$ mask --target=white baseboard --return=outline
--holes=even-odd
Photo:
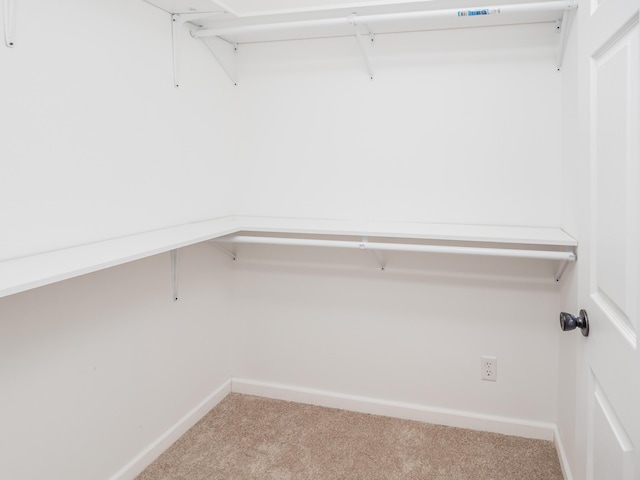
[[[110,478],[110,480],[133,480],[137,476],[162,453],[185,433],[224,398],[231,392],[231,380],[228,380],[214,391],[170,428],[159,438],[147,447],[135,457],[124,467]]]
[[[108,480],[133,480],[138,475],[162,453],[231,392],[246,394],[359,412],[425,422],[429,423],[545,440],[553,440],[559,457],[565,480],[573,480],[567,457],[556,426],[550,423],[536,422],[521,419],[481,414],[477,413],[367,397],[238,378],[233,378],[225,382],[163,434],[135,457]]]
[[[570,466],[558,428],[557,429],[557,425],[554,429],[554,442],[562,471],[564,480],[573,480]]]
[[[536,422],[521,419],[479,414],[472,412],[433,407],[423,405],[386,400],[297,387],[238,378],[231,378],[231,388],[232,392],[252,395],[360,412],[457,427],[552,441],[555,437],[555,425],[550,423]]]

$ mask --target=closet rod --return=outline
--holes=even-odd
[[[575,3],[571,0],[554,1],[493,6],[485,7],[474,7],[391,13],[387,14],[353,15],[344,17],[272,23],[213,28],[205,28],[193,31],[191,36],[198,38],[216,36],[226,36],[247,33],[255,33],[312,27],[321,27],[345,25],[369,25],[391,21],[434,18],[487,16],[501,14],[564,11],[575,8]]]
[[[557,251],[535,250],[500,248],[453,246],[413,244],[389,243],[314,239],[281,238],[275,237],[240,236],[217,238],[215,242],[254,244],[327,247],[342,248],[352,248],[374,250],[401,251],[431,253],[462,254],[471,255],[556,260],[571,262],[576,261],[576,255],[570,251]]]

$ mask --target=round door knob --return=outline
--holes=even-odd
[[[569,313],[561,312],[559,317],[561,329],[564,331],[568,331],[573,330],[576,328],[580,328],[583,336],[589,336],[589,325],[588,316],[586,310],[582,309],[577,317]]]

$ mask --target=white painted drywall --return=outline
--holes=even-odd
[[[354,38],[242,46],[238,56],[242,117],[237,151],[243,172],[243,214],[334,218],[558,226],[561,222],[561,76],[553,65],[558,36],[547,24],[483,29],[378,36],[371,54],[377,78],[368,80]],[[259,381],[520,419],[554,423],[557,418],[558,345],[557,316],[562,297],[561,288],[552,281],[554,264],[395,253],[387,261],[387,272],[376,271],[374,257],[366,253],[242,246],[235,269],[234,300],[237,331],[233,376]],[[480,355],[498,356],[498,383],[480,381]]]
[[[552,279],[554,265],[518,260],[467,258],[443,255],[391,253],[386,256],[387,268],[383,273],[377,269],[375,258],[368,252],[242,245],[234,270],[233,301],[237,335],[234,350],[234,377],[371,398],[513,418],[527,422],[556,422],[558,342],[556,317],[560,302],[559,288]],[[480,358],[484,354],[498,357],[498,382],[480,380]]]
[[[239,125],[238,161],[244,170],[241,214],[280,216],[419,221],[453,223],[559,226],[561,79],[554,66],[558,36],[549,24],[377,36],[370,53],[377,77],[369,81],[354,38],[346,38],[242,45],[238,54],[239,85],[242,116]]]
[[[56,1],[38,0],[18,3],[15,48],[0,47],[0,128],[2,173],[0,177],[0,260],[232,213],[234,209],[232,192],[233,150],[232,127],[229,117],[235,91],[204,46],[185,36],[182,64],[183,88],[173,88],[170,15],[140,0]]]
[[[48,479],[57,480],[109,479],[164,434],[230,378],[230,325],[226,279],[229,260],[207,243],[180,250],[180,300],[174,303],[171,297],[170,259],[167,253],[5,298],[0,300],[0,426],[0,478],[19,480]]]
[[[173,90],[168,15],[140,1],[61,2],[20,2],[17,47],[0,51],[3,68],[0,122],[2,149],[0,258],[8,258],[203,218],[233,213],[314,217],[560,226],[560,79],[552,63],[557,36],[538,25],[378,37],[374,53],[375,81],[368,81],[353,38],[243,46],[238,55],[240,84],[235,90],[201,44],[187,39],[182,64],[182,88]],[[390,253],[387,272],[376,272],[374,258],[349,252],[245,246],[231,276],[227,259],[201,245],[184,250],[179,303],[170,302],[168,254],[3,299],[0,303],[3,408],[2,452],[10,460],[0,463],[0,478],[110,478],[231,376],[546,422],[556,419],[558,338],[555,320],[562,296],[551,280],[554,264]],[[479,358],[483,353],[499,357],[498,383],[479,381]],[[228,286],[233,311],[224,305]]]
[[[182,60],[182,88],[173,88],[170,15],[142,1],[116,0],[86,2],[73,0],[18,2],[16,47],[0,46],[0,163],[3,169],[0,178],[0,260],[233,213],[233,124],[229,119],[235,92],[204,46],[186,37]],[[228,260],[208,244],[180,250],[180,301],[172,302],[169,253],[2,299],[0,305],[0,478],[80,480],[111,478],[173,428],[181,429],[184,416],[226,382],[230,375],[229,322],[225,276]]]

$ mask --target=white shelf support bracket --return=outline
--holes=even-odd
[[[17,0],[3,0],[3,14],[4,28],[5,42],[6,46],[12,48],[15,43],[16,20]]]
[[[386,265],[384,259],[380,253],[378,251],[374,250],[369,250],[376,259],[378,263],[379,268],[381,271],[385,271]]]
[[[373,46],[375,38],[373,33],[369,33],[369,42],[365,41],[361,32],[355,16],[351,16],[349,19],[349,23],[351,23],[354,28],[356,38],[359,48],[364,60],[368,75],[373,81],[374,73],[371,64],[369,54],[367,50],[367,43]]]
[[[179,73],[180,64],[181,42],[184,23],[187,21],[180,15],[176,14],[171,15],[172,27],[172,38],[173,60],[173,67],[174,87],[179,87]]]
[[[576,257],[575,254],[573,256],[568,259],[562,261],[554,276],[556,282],[560,282],[561,279],[565,271],[569,264],[576,261]]]
[[[201,39],[208,48],[217,62],[227,75],[234,85],[237,85],[237,77],[235,69],[235,65],[233,65],[233,68],[228,67],[221,59],[217,53],[211,37],[202,37]],[[237,44],[232,42],[233,49],[234,55],[237,51]]]
[[[569,1],[567,9],[563,11],[562,18],[558,21],[557,28],[559,29],[560,39],[557,56],[556,65],[558,71],[560,71],[563,63],[570,28],[574,15],[577,4]]]
[[[212,241],[208,242],[229,257],[234,261],[238,258],[237,257],[236,253],[223,247],[218,243],[214,241]]]
[[[175,249],[170,251],[171,263],[172,285],[172,297],[174,302],[178,300],[178,251],[179,250]]]
[[[376,259],[378,263],[378,266],[381,271],[384,271],[386,266],[384,260],[379,252],[375,250],[368,247],[368,237],[363,237],[359,245],[361,249],[369,251]]]
[[[567,267],[569,262],[567,261],[563,261],[556,272],[555,277],[554,276],[556,282],[560,282],[561,279],[563,274]]]
[[[195,21],[215,15],[227,13],[220,10],[220,12],[195,13],[189,14],[171,14],[172,30],[172,39],[173,61],[174,84],[175,88],[179,87],[179,77],[180,65],[181,51],[183,31],[185,23]]]

